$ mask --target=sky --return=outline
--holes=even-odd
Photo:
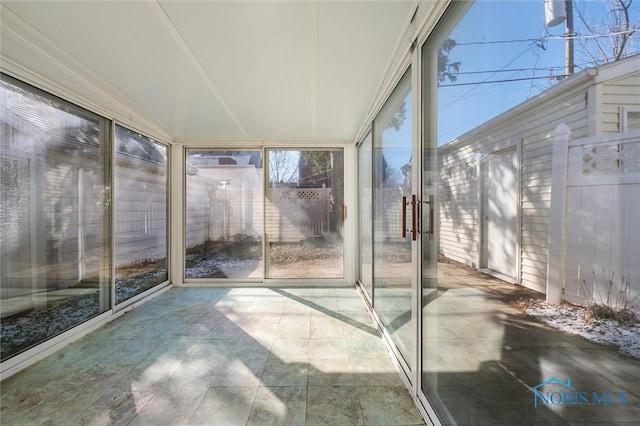
[[[565,41],[562,37],[566,30],[565,23],[549,28],[545,26],[544,0],[529,1],[477,1],[448,36],[456,42],[456,46],[449,54],[450,62],[461,61],[456,81],[443,81],[438,91],[438,145],[445,143],[485,122],[491,118],[525,101],[562,80],[565,73]],[[589,42],[588,32],[580,22],[579,15],[584,17],[598,33],[609,33],[607,28],[599,28],[597,23],[606,21],[606,0],[574,0],[574,31],[579,39],[574,42],[576,72],[593,65],[581,46],[581,42]],[[636,26],[640,21],[640,1],[635,0],[631,16]]]
[[[437,121],[438,147],[469,131],[558,83],[565,78],[565,23],[550,28],[545,25],[545,0],[478,0],[470,7],[461,19],[447,30],[436,29],[426,48],[436,52],[442,41],[449,37],[457,43],[449,53],[449,62],[461,62],[455,81],[447,79],[440,83],[437,93]],[[580,15],[586,20],[597,34],[608,34],[610,30],[599,25],[607,21],[607,4],[614,0],[574,0],[574,30],[577,38],[574,43],[576,73],[594,64],[584,52],[583,42],[593,51],[592,33],[588,32],[580,22]],[[390,168],[397,170],[411,160],[411,119],[406,119],[400,128],[387,127],[383,133],[383,148],[385,160]],[[640,27],[640,0],[632,0],[631,19],[633,25]],[[630,47],[637,52],[640,48],[640,31]],[[416,93],[409,93],[405,99],[405,108],[410,112],[411,98]]]

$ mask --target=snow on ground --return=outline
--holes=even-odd
[[[186,268],[186,278],[193,278],[225,277],[229,278],[244,278],[251,277],[251,273],[261,266],[259,260],[255,259],[229,259],[212,258],[200,260],[195,264]],[[260,271],[260,277],[262,276]]]
[[[597,343],[617,346],[621,353],[640,359],[640,322],[631,326],[624,326],[613,320],[595,320],[587,322],[583,321],[585,307],[570,305],[551,305],[543,301],[531,299],[527,301],[525,312],[536,319],[569,334],[579,335]]]

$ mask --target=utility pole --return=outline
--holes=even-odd
[[[565,33],[563,36],[565,39],[565,76],[573,75],[575,70],[574,55],[574,39],[575,35],[574,31],[573,8],[573,0],[545,0],[545,23],[547,27],[553,27],[565,22]]]
[[[566,25],[565,44],[565,54],[566,62],[565,75],[568,76],[573,75],[575,70],[574,55],[574,37],[575,35],[573,25],[573,0],[566,0],[565,3]]]

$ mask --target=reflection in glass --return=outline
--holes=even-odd
[[[262,238],[263,230],[263,160],[261,151],[227,151],[187,150],[186,166],[186,278],[263,278]]]
[[[579,389],[597,389],[604,381],[626,387],[610,373],[573,375],[586,353],[581,349],[558,348],[559,333],[540,327],[513,308],[514,299],[539,297],[527,288],[543,292],[548,284],[547,269],[552,246],[549,231],[553,219],[552,176],[558,147],[551,140],[555,128],[563,122],[571,129],[571,150],[586,142],[591,148],[614,137],[622,126],[618,106],[626,102],[627,94],[620,90],[620,81],[632,81],[637,91],[638,71],[627,67],[638,59],[603,60],[607,50],[618,45],[620,57],[637,52],[637,44],[617,45],[623,34],[602,32],[598,37],[584,37],[589,28],[601,28],[600,17],[621,18],[625,15],[606,10],[608,2],[566,2],[575,6],[575,57],[576,76],[569,71],[571,59],[566,54],[565,25],[541,28],[545,1],[482,1],[453,3],[423,48],[424,128],[423,200],[434,199],[433,214],[423,209],[423,223],[433,222],[435,239],[427,239],[423,227],[422,262],[422,391],[444,424],[573,424],[596,418],[611,424],[636,417],[637,406],[621,406],[613,412],[590,404],[551,404],[534,407],[531,390],[550,380],[568,380]],[[563,263],[563,294],[566,298],[581,272],[597,270],[599,265],[626,265],[628,254],[618,255],[604,247],[616,247],[615,236],[629,233],[614,231],[620,218],[630,214],[629,197],[592,199],[603,179],[582,187],[567,184],[565,202],[577,201],[563,239],[567,258],[577,259],[575,271]],[[580,221],[590,215],[593,223],[608,223],[606,231],[595,232]],[[611,184],[602,193],[612,194],[625,185]],[[585,70],[596,61],[603,65],[597,70]],[[567,391],[552,384],[544,391]],[[632,9],[629,16],[637,22],[638,10]],[[580,178],[568,176],[567,182],[577,182]],[[607,118],[603,111],[613,105]],[[565,2],[554,2],[564,10]],[[620,247],[631,247],[624,239]]]
[[[167,148],[163,145],[120,126],[116,126],[115,140],[116,158],[114,172],[115,182],[114,191],[115,209],[114,213],[115,231],[115,299],[116,305],[168,280],[167,265]]]
[[[411,171],[412,151],[412,111],[411,70],[408,70],[376,118],[373,125],[373,148],[374,192],[373,201],[374,223],[373,235],[374,247],[374,306],[376,311],[407,363],[411,361],[412,341],[411,326],[412,236],[410,232],[403,236],[403,196],[410,202],[412,193]],[[411,223],[411,207],[407,205],[407,224]]]
[[[0,271],[1,341],[2,361],[94,317],[110,308],[109,212],[111,200],[108,171],[108,127],[105,120],[2,75],[0,86],[0,123],[2,134],[0,138]]]
[[[359,148],[359,188],[360,194],[359,203],[359,212],[360,218],[359,222],[360,240],[360,280],[369,297],[373,297],[373,242],[372,238],[373,226],[372,183],[372,136],[371,131],[365,138]]]
[[[268,150],[269,176],[269,184],[265,208],[268,266],[267,278],[343,278],[343,214],[344,192],[343,151],[339,150]]]

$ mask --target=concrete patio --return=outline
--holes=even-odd
[[[620,354],[616,348],[593,343],[581,337],[566,334],[536,321],[523,314],[516,302],[522,298],[545,298],[541,294],[510,284],[472,269],[452,263],[438,263],[438,298],[425,303],[425,335],[426,361],[423,371],[430,380],[432,400],[442,404],[441,410],[450,416],[442,421],[461,424],[638,424],[640,417],[640,360]],[[563,383],[570,379],[574,390],[552,385],[543,388],[548,392],[569,392],[569,399],[560,404],[535,403],[535,388],[541,384],[554,378]],[[607,404],[594,404],[594,392],[609,399]],[[627,400],[623,405],[617,397],[618,393],[623,393]],[[580,401],[575,393],[585,393],[587,401]]]

